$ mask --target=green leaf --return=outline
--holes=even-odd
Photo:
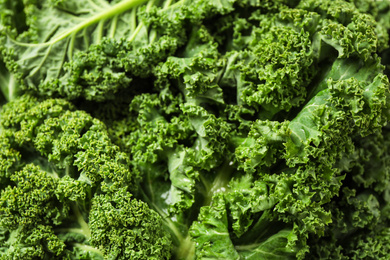
[[[196,244],[196,258],[205,259],[240,259],[239,255],[238,255],[230,238],[230,234],[228,228],[227,208],[222,194],[221,194],[214,197],[212,206],[206,206],[201,208],[201,211],[197,221],[193,223],[190,230],[190,234]]]
[[[53,84],[62,87],[58,81],[64,74],[64,64],[72,60],[78,52],[87,50],[91,45],[100,43],[106,37],[118,40],[123,38],[132,39],[142,26],[138,29],[135,23],[139,23],[135,17],[136,10],[132,8],[146,2],[146,0],[127,0],[111,4],[104,0],[98,1],[83,1],[79,2],[59,1],[41,1],[37,3],[32,1],[24,4],[19,0],[21,15],[25,17],[25,26],[22,31],[15,32],[14,24],[2,24],[2,44],[1,48],[6,65],[17,81],[25,85],[26,89],[44,91],[41,85],[46,86]],[[3,8],[8,9],[8,1],[2,4]]]
[[[263,259],[277,260],[288,259],[296,259],[295,254],[296,254],[295,250],[287,248],[288,241],[293,234],[291,230],[286,229],[282,230],[266,239],[266,240],[258,244],[251,244],[240,246],[236,246],[241,258],[240,259],[250,260]]]

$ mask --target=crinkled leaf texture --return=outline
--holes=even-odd
[[[139,176],[130,172],[129,158],[111,142],[104,124],[83,111],[76,110],[72,104],[62,99],[47,99],[41,102],[36,98],[26,95],[13,100],[2,107],[0,119],[1,131],[1,139],[0,196],[0,239],[1,243],[0,259],[105,259],[113,257],[117,259],[143,259],[150,257],[156,259],[168,259],[171,254],[171,242],[170,237],[161,226],[161,217],[145,203],[137,200],[132,195],[137,189],[136,184],[139,180]],[[109,211],[117,215],[115,205],[119,205],[124,215],[118,215],[116,219],[109,215]],[[125,246],[136,240],[140,242],[132,248]],[[120,232],[123,236],[117,237]],[[108,220],[103,222],[105,216]]]
[[[110,3],[105,0],[98,1],[94,0],[77,2],[63,1],[32,1],[26,2],[19,1],[3,1],[0,6],[4,11],[1,27],[1,51],[4,61],[14,78],[28,90],[36,91],[45,96],[65,96],[69,98],[75,98],[82,96],[88,99],[101,100],[109,98],[120,89],[128,85],[135,77],[147,75],[147,66],[158,61],[157,56],[165,57],[164,53],[170,53],[176,46],[175,39],[164,37],[154,40],[158,32],[149,28],[150,21],[146,22],[143,18],[138,16],[139,13],[150,10],[153,2],[141,8],[137,7],[147,2],[146,0],[133,0],[117,1]],[[21,18],[17,22],[12,14]],[[150,60],[145,64],[144,59]]]
[[[144,1],[140,0],[36,1],[4,1],[0,2],[1,26],[0,47],[1,53],[0,74],[1,103],[0,131],[0,256],[7,259],[28,257],[39,258],[192,259],[389,259],[389,143],[390,97],[388,71],[389,7],[386,1],[300,0],[216,0]]]

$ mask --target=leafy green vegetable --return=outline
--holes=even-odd
[[[311,0],[244,0],[119,0],[53,1],[1,0],[0,8],[0,259],[357,259],[388,259],[390,255],[389,239],[390,218],[390,132],[387,124],[390,119],[389,47],[390,5],[387,1]]]

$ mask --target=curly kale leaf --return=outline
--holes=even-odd
[[[324,258],[357,259],[361,258],[378,259],[385,259],[389,253],[389,249],[387,245],[389,220],[388,193],[390,176],[388,170],[390,165],[389,156],[389,131],[385,127],[381,133],[376,133],[360,139],[356,140],[356,148],[354,153],[345,156],[340,162],[344,169],[346,176],[343,187],[340,192],[339,199],[328,204],[327,207],[332,213],[332,222],[326,232],[324,237],[313,239],[310,243],[311,248],[310,252],[312,255]],[[351,240],[345,238],[352,238]]]
[[[116,145],[112,144],[104,124],[82,111],[74,110],[74,106],[65,100],[57,99],[48,99],[41,102],[31,96],[23,96],[3,106],[0,121],[5,134],[16,149],[25,154],[25,160],[35,160],[36,151],[62,172],[93,186],[98,185],[101,181],[105,181],[114,187],[126,185],[135,190],[135,184],[138,179],[137,174],[131,174],[129,170],[129,161],[127,157]]]
[[[31,1],[25,3],[21,1],[3,1],[1,5],[5,17],[2,21],[1,52],[4,61],[8,69],[15,79],[23,85],[24,89],[39,93],[45,96],[64,96],[70,98],[75,98],[82,96],[88,99],[101,100],[109,98],[121,88],[129,85],[133,78],[145,74],[145,65],[150,66],[158,61],[157,57],[163,58],[177,48],[177,37],[170,37],[162,31],[166,29],[162,21],[159,28],[155,25],[159,23],[152,18],[163,19],[164,15],[157,14],[148,19],[148,14],[143,17],[140,13],[150,12],[153,6],[160,6],[164,10],[170,4],[149,2],[146,6],[146,0],[128,0],[114,3],[92,0],[78,3],[73,3],[66,1]],[[16,15],[23,19],[17,21],[13,20]]]
[[[32,259],[54,257],[61,259],[66,259],[70,257],[74,257],[79,250],[83,250],[82,255],[94,257],[100,259],[101,253],[86,242],[89,238],[89,232],[88,228],[84,228],[85,222],[78,209],[78,204],[74,203],[76,194],[87,199],[85,195],[87,188],[81,186],[77,189],[72,186],[68,186],[69,191],[73,192],[73,197],[67,197],[70,193],[62,194],[66,196],[62,196],[58,188],[61,181],[63,185],[70,179],[59,179],[57,172],[46,172],[40,169],[40,167],[32,164],[28,164],[20,171],[14,173],[9,179],[13,185],[8,186],[1,192],[0,201],[0,212],[1,218],[0,225],[0,229],[3,233],[1,237],[7,249],[0,251],[0,257],[5,259],[14,258]]]
[[[93,198],[90,215],[91,243],[101,250],[107,259],[170,259],[171,255],[171,242],[170,235],[163,229],[161,216],[149,208],[147,204],[132,197],[130,193],[124,190],[111,194],[98,195]]]
[[[129,191],[137,191],[136,184],[139,180],[139,176],[131,172],[128,158],[117,146],[113,145],[103,124],[83,111],[75,110],[73,106],[66,101],[58,99],[48,99],[41,101],[29,96],[23,96],[2,107],[0,121],[2,132],[2,149],[1,157],[4,161],[1,168],[0,223],[0,241],[4,242],[5,248],[1,247],[0,256],[5,259],[9,258],[42,259],[48,258],[69,259],[85,258],[92,259],[101,259],[114,256],[126,259],[138,256],[141,260],[148,256],[158,259],[169,259],[171,252],[171,239],[159,223],[161,217],[146,204],[133,198]],[[117,219],[117,224],[111,221],[103,222],[104,217],[109,216],[110,206],[120,205],[121,209],[128,207]],[[131,232],[122,232],[124,244],[118,244],[117,235],[120,227],[127,230],[131,226]],[[137,239],[140,243],[130,252],[125,245]],[[115,234],[109,236],[106,229],[111,229]],[[150,241],[145,240],[146,232],[150,236]],[[128,217],[131,212],[133,220]],[[117,215],[117,210],[111,211]]]
[[[384,258],[388,257],[389,195],[389,142],[390,98],[388,72],[388,4],[383,1],[303,0],[299,1],[209,0],[150,1],[134,0],[90,0],[78,3],[67,1],[13,1],[1,0],[0,65],[1,101],[0,129],[0,258],[119,259],[295,259],[316,258],[337,259]]]

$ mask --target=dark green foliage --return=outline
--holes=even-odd
[[[138,174],[130,172],[130,163],[128,157],[110,140],[105,125],[85,112],[77,110],[67,101],[58,99],[39,100],[30,96],[23,96],[2,106],[2,113],[0,117],[2,150],[0,210],[0,239],[3,243],[0,253],[1,259],[104,259],[113,253],[109,250],[99,250],[101,243],[90,235],[99,232],[100,227],[89,223],[91,213],[105,215],[105,208],[93,208],[92,198],[105,198],[110,201],[105,192],[112,194],[120,187],[123,191],[122,197],[117,197],[114,203],[129,203],[127,212],[137,209],[137,213],[125,221],[137,221],[134,230],[145,224],[143,233],[148,231],[151,235],[156,235],[156,239],[141,243],[137,249],[143,248],[147,250],[162,236],[166,235],[160,225],[160,216],[146,205],[130,197],[128,190],[137,191],[135,184],[139,179]],[[168,235],[153,252],[145,251],[141,257],[155,254],[158,260],[162,256],[167,258],[170,254],[170,242]],[[117,229],[121,225],[125,225],[118,219],[118,223],[105,223],[104,227]],[[127,234],[128,244],[133,238],[139,239],[139,233]],[[122,245],[115,250],[119,256],[126,246]],[[114,237],[110,237],[105,242],[115,244]],[[126,260],[128,254],[123,252]]]
[[[389,49],[390,7],[387,1],[351,0],[244,0],[131,0],[45,1],[0,0],[0,259],[348,259],[390,259],[390,197],[390,137],[388,123],[390,119]]]
[[[170,254],[171,241],[169,236],[161,227],[161,218],[155,211],[151,211],[146,203],[133,198],[127,191],[120,190],[114,194],[96,195],[92,201],[92,205],[90,215],[91,243],[97,246],[104,254],[106,258],[111,259],[170,259],[171,253]]]

